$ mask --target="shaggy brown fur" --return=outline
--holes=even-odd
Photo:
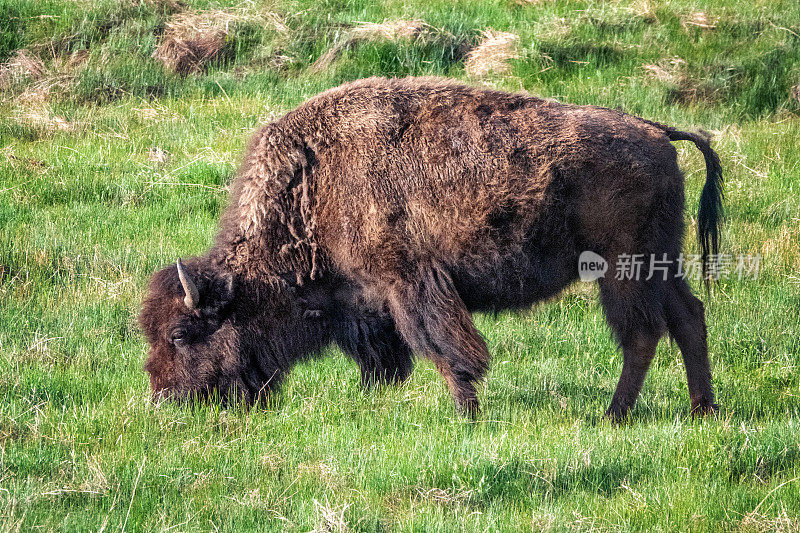
[[[370,78],[326,91],[258,131],[252,139],[213,247],[204,256],[187,261],[183,268],[200,293],[196,306],[183,303],[187,294],[173,265],[153,276],[140,320],[152,349],[146,366],[154,393],[177,397],[214,391],[252,401],[273,387],[295,362],[334,341],[360,364],[365,383],[404,379],[412,369],[412,352],[432,359],[448,384],[458,407],[469,414],[478,411],[476,388],[490,363],[488,349],[469,316],[472,311],[524,308],[558,293],[577,278],[578,255],[590,249],[608,260],[610,274],[600,281],[601,300],[611,327],[623,349],[623,373],[607,414],[623,417],[636,400],[659,338],[668,330],[684,353],[693,411],[714,409],[702,305],[682,278],[622,281],[613,276],[619,254],[654,254],[675,259],[680,252],[683,233],[684,183],[671,140],[690,139],[704,152],[709,170],[699,218],[704,255],[714,250],[721,205],[719,163],[705,138],[607,109],[567,105],[528,96],[480,89],[432,78],[383,79]]]

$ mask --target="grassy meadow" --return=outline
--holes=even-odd
[[[800,531],[800,3],[795,1],[651,0],[646,1],[500,0],[0,0],[0,531],[192,531],[246,530],[387,531],[693,530]],[[370,75],[435,75],[577,103],[609,106],[685,129],[703,128],[712,134],[726,174],[726,218],[722,248],[727,254],[761,254],[758,279],[725,277],[705,295],[699,282],[693,285],[706,304],[713,377],[721,410],[715,417],[694,420],[688,415],[689,397],[678,347],[663,339],[630,422],[614,426],[602,418],[621,372],[621,357],[604,322],[595,285],[582,283],[525,313],[475,316],[494,358],[482,395],[483,412],[475,424],[457,417],[442,379],[426,360],[403,386],[364,391],[357,367],[335,348],[297,367],[268,405],[250,409],[152,403],[142,366],[148,349],[135,321],[149,275],[178,257],[201,253],[209,246],[241,152],[252,130],[328,87]],[[706,168],[691,143],[676,143],[687,182],[687,253],[697,253],[693,224]]]

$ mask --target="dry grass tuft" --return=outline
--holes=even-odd
[[[180,0],[130,0],[133,5],[147,5],[152,7],[159,11],[170,14],[179,12],[185,10],[187,6],[184,1]]]
[[[662,60],[655,64],[645,64],[643,66],[649,78],[666,83],[677,83],[683,75],[682,68],[686,65],[686,61],[678,57]]]
[[[536,28],[536,40],[540,42],[545,41],[550,41],[563,42],[570,38],[573,32],[573,26],[566,18],[560,17],[554,17],[539,21]]]
[[[344,38],[319,57],[310,67],[310,72],[321,72],[329,68],[334,61],[346,50],[350,49],[357,44],[367,42],[396,41],[403,40],[429,42],[433,42],[444,37],[454,39],[453,36],[435,28],[421,20],[416,19],[412,20],[400,19],[398,20],[387,20],[382,23],[361,23],[346,34]]]
[[[148,150],[148,161],[157,163],[161,164],[165,164],[169,162],[171,158],[168,152],[159,147],[153,147]]]
[[[181,116],[157,100],[145,103],[142,107],[133,108],[132,110],[136,117],[141,123],[162,122],[177,122],[181,121]]]
[[[161,62],[169,69],[181,75],[204,72],[212,62],[224,59],[231,49],[235,36],[236,24],[251,23],[273,27],[278,33],[286,34],[291,30],[276,13],[264,13],[245,8],[234,11],[214,10],[178,12],[165,25],[165,30],[160,44],[151,56]]]
[[[75,478],[65,483],[51,485],[51,489],[41,493],[40,496],[50,498],[59,498],[70,495],[79,494],[96,497],[101,497],[107,495],[110,489],[109,483],[96,456],[86,457],[87,464],[86,475],[82,480]],[[74,462],[72,466],[73,472],[76,468]]]
[[[165,67],[183,76],[193,73],[204,72],[210,62],[222,58],[224,52],[229,44],[229,26],[235,19],[235,15],[222,11],[205,11],[203,12],[187,12],[177,14],[168,21],[160,44],[152,54],[153,58],[163,63]]]
[[[468,52],[465,63],[465,69],[468,76],[475,77],[482,77],[491,73],[500,74],[508,72],[510,68],[508,61],[519,57],[517,49],[519,37],[513,33],[496,31],[492,29],[483,31],[483,38],[480,44]]]
[[[791,98],[800,103],[800,84],[798,84],[793,87],[790,92],[791,96]]]
[[[37,83],[32,84],[26,87],[22,93],[15,100],[21,104],[28,104],[41,105],[48,101],[55,89],[62,89],[71,86],[72,81],[71,78],[51,77]]]
[[[309,68],[309,72],[314,73],[322,72],[328,69],[336,59],[340,56],[343,51],[354,44],[348,40],[345,40],[333,46],[319,57]]]
[[[152,107],[147,106],[140,108],[134,108],[133,110],[136,114],[138,118],[141,122],[151,122],[156,120],[159,116],[159,111]]]
[[[654,23],[658,21],[658,19],[653,8],[648,0],[638,0],[629,7],[629,12],[634,16],[640,18],[647,23]]]
[[[471,500],[474,496],[474,490],[466,490],[458,491],[454,489],[446,490],[436,487],[429,488],[418,486],[413,487],[414,492],[411,496],[421,502],[433,502],[440,506],[453,507],[464,505],[469,505]]]
[[[557,526],[557,519],[555,515],[551,513],[535,513],[532,518],[532,531],[547,532],[555,530]]]
[[[334,507],[330,506],[327,501],[324,504],[315,499],[313,501],[317,519],[313,533],[344,533],[349,530],[344,517],[346,510],[350,506],[346,504]]]
[[[674,75],[668,70],[659,64],[646,64],[642,66],[646,71],[648,76],[659,81],[664,82],[670,82],[674,80]]]
[[[695,11],[682,18],[681,23],[686,28],[691,27],[695,27],[706,30],[711,30],[715,28],[717,23],[717,19],[710,16],[706,13],[701,11]]]
[[[800,521],[797,517],[791,516],[783,508],[775,517],[769,517],[758,513],[756,509],[745,516],[741,523],[742,529],[758,532],[772,532],[787,533],[800,531]]]
[[[430,26],[420,20],[408,20],[401,19],[393,21],[385,21],[379,24],[375,23],[362,23],[351,31],[350,36],[369,41],[377,41],[383,39],[391,41],[402,39],[415,39],[420,37],[429,31]]]
[[[312,479],[323,482],[330,488],[340,487],[342,483],[341,477],[339,476],[335,465],[330,464],[322,461],[312,461],[299,464],[297,469],[299,474],[305,478]]]
[[[67,56],[55,56],[48,67],[41,58],[26,50],[18,50],[14,57],[0,67],[0,91],[8,91],[13,97],[15,103],[28,104],[44,104],[54,92],[66,93],[74,87],[77,72],[82,69],[88,60],[89,54],[88,50],[78,50]]]
[[[17,83],[27,80],[37,81],[46,75],[47,69],[43,61],[37,56],[26,50],[22,49],[16,52],[8,61],[0,66],[0,90],[5,90]]]
[[[17,107],[15,114],[15,118],[17,122],[27,124],[37,129],[49,132],[67,131],[65,132],[75,131],[76,124],[68,121],[62,117],[56,115],[45,105],[39,104],[31,106]]]
[[[262,454],[260,462],[265,471],[272,474],[279,472],[286,462],[284,457],[278,454],[274,453],[267,453],[263,455]]]
[[[657,64],[646,64],[642,66],[648,78],[669,86],[668,97],[670,101],[689,103],[698,102],[712,103],[718,101],[721,96],[719,89],[689,72],[686,61],[677,57],[660,60]]]
[[[56,62],[56,70],[63,70],[67,72],[72,72],[83,67],[87,62],[89,58],[89,50],[81,49],[82,50],[77,50],[71,54],[63,64],[63,69],[58,68],[59,62]]]
[[[276,13],[272,12],[266,12],[268,13],[259,14],[258,17],[266,25],[270,25],[275,31],[284,36],[287,36],[291,31],[290,27],[287,25],[282,17]]]

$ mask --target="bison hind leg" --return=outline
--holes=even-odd
[[[711,374],[708,354],[706,324],[703,303],[691,294],[690,288],[684,279],[675,279],[665,299],[664,305],[669,332],[676,341],[683,356],[691,402],[692,415],[713,413],[718,410],[711,385]]]
[[[660,339],[666,330],[660,287],[654,283],[639,281],[621,281],[613,279],[603,279],[600,283],[601,300],[608,323],[623,351],[623,366],[620,378],[610,405],[606,412],[607,417],[616,420],[625,418],[637,400]]]
[[[623,350],[623,367],[621,376],[610,406],[607,411],[607,416],[616,419],[624,418],[637,399],[660,338],[667,330],[676,341],[684,359],[693,415],[711,413],[717,410],[711,383],[703,305],[701,301],[692,295],[689,287],[684,279],[673,277],[667,280],[638,281],[621,281],[613,279],[605,279],[600,281],[601,299],[607,319]]]
[[[389,383],[400,383],[406,380],[413,370],[413,356],[410,348],[403,340],[395,328],[393,323],[389,317],[366,317],[349,321],[337,337],[337,344],[358,363],[361,371],[362,384],[367,388]]]
[[[431,266],[419,269],[413,279],[402,280],[398,275],[387,292],[389,307],[397,328],[414,351],[432,360],[446,381],[458,410],[463,414],[474,417],[479,412],[479,404],[474,384],[482,379],[488,367],[489,355],[485,342],[475,327],[469,312],[456,290],[450,276],[442,268]]]

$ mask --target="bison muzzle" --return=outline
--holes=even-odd
[[[177,398],[217,395],[250,403],[269,393],[296,362],[334,343],[357,361],[365,384],[404,380],[412,371],[413,353],[431,359],[444,378],[460,411],[471,414],[478,412],[477,386],[487,370],[490,352],[471,318],[471,312],[524,308],[555,295],[577,279],[580,253],[590,251],[606,261],[609,272],[598,280],[602,307],[623,353],[622,374],[607,415],[623,418],[636,401],[659,340],[667,331],[676,340],[685,361],[692,412],[714,411],[703,306],[678,270],[684,230],[684,181],[671,140],[691,140],[705,156],[707,175],[698,213],[698,234],[704,262],[717,250],[722,197],[720,164],[705,135],[689,133],[610,109],[568,105],[524,95],[487,90],[431,78],[382,79],[373,77],[326,91],[261,129],[253,137],[235,181],[212,248],[205,254],[168,267],[153,275],[139,321],[152,349],[145,365],[154,395]],[[638,277],[614,276],[621,258],[639,255],[668,261],[668,275],[653,274],[646,261]]]

